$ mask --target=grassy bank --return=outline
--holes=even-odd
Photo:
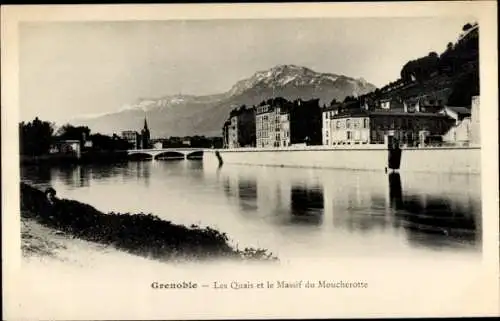
[[[209,227],[203,228],[193,225],[188,227],[171,223],[151,214],[137,214],[103,213],[91,206],[72,200],[61,199],[56,201],[54,205],[49,205],[43,192],[24,183],[21,183],[21,213],[24,218],[33,219],[44,226],[59,230],[73,237],[112,246],[130,253],[160,260],[183,259],[199,259],[222,258],[241,260],[277,260],[265,250],[248,248],[241,250],[233,248],[229,243],[227,235]]]

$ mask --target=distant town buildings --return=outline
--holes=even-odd
[[[130,131],[123,131],[122,134],[122,139],[126,140],[129,144],[132,150],[133,149],[139,149],[140,143],[140,134],[136,131],[132,131],[128,130]]]
[[[141,131],[141,144],[140,148],[142,149],[146,149],[151,148],[151,144],[150,140],[151,140],[149,128],[148,127],[146,117],[144,120],[144,126],[142,130]]]
[[[144,118],[144,126],[140,134],[136,131],[131,130],[123,131],[121,137],[129,143],[131,149],[147,149],[152,147],[150,132],[148,127],[146,118]]]
[[[49,153],[52,154],[70,155],[75,156],[80,159],[82,146],[81,147],[82,142],[79,140],[60,140],[55,142],[50,146]]]

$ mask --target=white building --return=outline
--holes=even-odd
[[[471,140],[471,110],[465,107],[461,107],[445,106],[440,112],[440,114],[443,114],[455,120],[455,124],[449,129],[447,133],[443,135],[443,141],[448,143],[461,144],[468,144]]]
[[[331,106],[323,109],[322,114],[322,144],[327,146],[331,146],[332,144],[332,136],[333,128],[332,126],[333,122],[332,117],[338,114],[338,110],[337,106]]]
[[[290,116],[287,109],[281,106],[272,106],[267,104],[265,105],[256,107],[256,116],[255,120],[256,132],[256,147],[261,147],[265,148],[274,147],[284,147],[290,145]]]
[[[356,144],[363,143],[369,143],[370,139],[370,118],[366,115],[346,115],[346,117],[335,118],[330,121],[330,134],[329,145],[336,145],[340,143]]]
[[[480,101],[479,96],[474,96],[472,97],[471,108],[471,144],[480,146],[479,145],[481,144],[480,131]]]

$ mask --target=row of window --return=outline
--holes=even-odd
[[[391,118],[383,118],[375,120],[375,126],[382,128],[417,128],[421,126],[431,126],[439,130],[442,128],[443,124],[441,121],[435,121],[431,122],[425,119]],[[369,128],[370,124],[370,120],[368,118],[364,118],[361,124],[361,119],[348,119],[331,120],[334,124],[334,129],[356,129],[361,127],[364,128]],[[325,122],[325,128],[329,128],[328,119]]]
[[[276,141],[271,144],[268,142],[264,142],[257,143],[257,146],[264,147],[283,147],[290,146],[290,144],[288,141],[284,140],[282,141]]]
[[[269,131],[257,131],[256,134],[256,136],[258,139],[267,138],[271,136]],[[289,136],[289,131],[284,131],[282,136],[288,138]],[[281,131],[277,131],[279,132],[275,133],[275,137],[279,137],[277,139],[279,140],[280,135]]]
[[[362,125],[363,128],[369,128],[369,120],[368,118],[364,118],[361,124],[361,119],[351,119],[347,118],[347,119],[332,120],[335,124],[334,128],[338,129],[342,129],[347,128],[347,129],[354,128],[358,128]],[[325,125],[326,128],[328,128],[328,120],[326,120]]]

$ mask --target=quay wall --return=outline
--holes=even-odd
[[[388,151],[385,145],[355,145],[353,146],[332,147],[320,146],[306,146],[298,148],[291,147],[287,148],[245,148],[210,150],[204,150],[204,161],[218,163],[217,150],[224,163],[231,164],[267,166],[300,167],[384,171],[388,165]],[[480,147],[422,147],[420,148],[402,148],[402,153],[400,167],[400,172],[426,172],[447,173],[480,174],[481,170],[481,164],[480,159],[481,151]]]

